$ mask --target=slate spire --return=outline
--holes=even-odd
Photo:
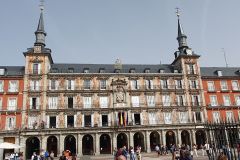
[[[184,34],[183,29],[180,22],[180,17],[179,8],[175,8],[177,9],[176,13],[178,18],[178,34],[177,38],[179,46],[179,49],[180,51],[184,49],[184,48],[188,48],[187,41],[186,42],[187,36]]]
[[[47,35],[44,29],[44,24],[43,15],[43,11],[44,9],[42,4],[40,7],[41,13],[40,11],[40,16],[37,29],[35,32],[36,40],[34,45],[37,46],[45,46],[45,36]]]

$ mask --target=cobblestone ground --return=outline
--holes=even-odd
[[[142,156],[142,160],[171,160],[171,155],[159,156],[159,158],[155,152],[151,153],[143,153]],[[80,158],[80,160],[113,160],[113,156],[111,155],[101,155],[99,156],[85,156]],[[206,156],[202,156],[200,151],[199,154],[201,156],[197,157],[194,157],[193,160],[208,160],[208,157]]]

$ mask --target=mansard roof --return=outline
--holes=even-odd
[[[72,69],[73,73],[83,73],[86,68],[89,72],[90,73],[98,73],[101,71],[99,70],[104,70],[104,73],[115,73],[115,72],[117,68],[115,68],[115,64],[64,64],[56,63],[51,65],[51,73],[68,73],[70,69],[71,71]],[[149,70],[149,73],[159,73],[160,70],[164,70],[164,73],[172,73],[174,72],[175,66],[174,65],[164,64],[149,64],[122,64],[119,72],[122,73],[130,73],[131,70],[134,70],[134,73],[145,73],[146,70]]]
[[[0,77],[6,76],[4,77],[11,76],[23,76],[25,71],[25,67],[23,66],[0,66],[0,69],[4,69],[4,74],[2,75],[0,75]]]
[[[220,77],[226,78],[229,77],[239,77],[240,79],[240,67],[202,67],[200,69],[201,71],[201,75],[203,78],[206,77],[221,78]],[[218,75],[218,71],[220,71],[222,75],[220,76]]]

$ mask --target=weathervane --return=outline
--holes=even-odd
[[[39,6],[41,11],[45,10],[44,9],[44,0],[40,0],[40,5]]]
[[[180,15],[180,8],[176,7],[175,10],[176,8],[176,14],[179,19]]]

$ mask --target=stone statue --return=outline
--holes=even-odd
[[[97,125],[99,122],[99,115],[96,111],[94,114],[94,125]]]
[[[62,128],[64,127],[64,115],[62,114],[60,114],[59,119],[59,127]]]
[[[83,115],[79,114],[77,116],[77,122],[76,122],[78,127],[82,127],[82,116]]]
[[[122,87],[118,86],[117,87],[116,100],[117,103],[123,103],[124,101],[124,92]]]

